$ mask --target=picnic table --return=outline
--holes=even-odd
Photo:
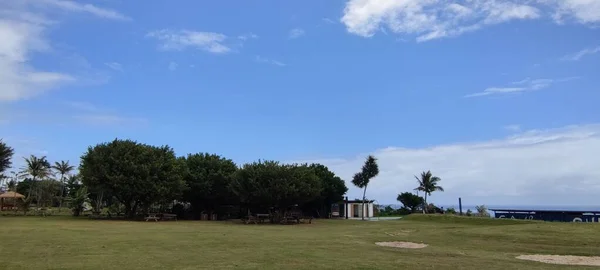
[[[259,223],[263,223],[267,220],[270,220],[271,216],[270,214],[256,214],[256,218],[258,219]]]
[[[258,220],[255,216],[251,215],[249,215],[247,216],[242,218],[242,222],[244,222],[244,224],[249,224],[251,223],[258,224]]]
[[[156,222],[160,220],[160,216],[159,218],[158,215],[154,213],[149,213],[151,214],[147,214],[149,215],[145,217],[145,221],[154,220]]]
[[[34,211],[37,215],[44,216],[52,215],[52,210],[47,208],[41,207],[43,208],[38,208],[34,209]]]

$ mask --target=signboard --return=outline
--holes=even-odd
[[[495,212],[495,218],[521,219],[530,220],[556,221],[561,222],[600,222],[600,212],[578,211],[551,211],[543,210],[545,211],[527,210],[516,210],[494,209],[489,209]]]

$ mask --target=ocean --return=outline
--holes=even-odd
[[[556,206],[552,206],[544,205],[546,206],[534,205],[485,205],[487,208],[491,216],[494,216],[494,212],[488,209],[499,209],[522,210],[548,210],[571,211],[600,211],[600,206],[562,206],[558,205]],[[477,212],[476,205],[463,205],[462,208],[463,214],[470,210],[475,213]],[[458,213],[459,209],[458,204],[453,205],[435,205],[439,207],[443,207],[443,209],[454,208]],[[401,208],[403,206],[399,204],[392,204],[388,205],[381,205],[382,207],[389,206],[395,209]]]

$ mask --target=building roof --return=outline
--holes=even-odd
[[[0,194],[0,198],[25,198],[25,196],[19,193],[11,191],[10,191]]]
[[[347,203],[363,203],[363,201],[361,200],[348,200]],[[375,201],[373,200],[366,200],[367,203],[372,203]]]

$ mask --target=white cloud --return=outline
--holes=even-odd
[[[122,65],[120,63],[114,62],[108,62],[110,63],[105,63],[106,66],[116,71],[122,72],[124,71]]]
[[[82,4],[77,2],[62,0],[29,0],[25,1],[0,1],[0,102],[12,102],[35,97],[49,90],[58,88],[68,83],[85,81],[81,76],[77,76],[77,80],[73,75],[55,71],[41,71],[31,65],[31,58],[34,53],[54,51],[45,35],[49,25],[54,28],[58,25],[57,21],[47,18],[47,14],[54,14],[57,9],[69,12],[84,12],[99,17],[117,20],[126,20],[130,19],[115,11],[101,8],[88,4]],[[89,72],[89,66],[81,72]],[[83,77],[89,77],[89,74],[83,74]],[[60,59],[69,61],[73,59]]]
[[[255,58],[255,61],[259,63],[264,63],[271,64],[277,66],[282,67],[286,66],[286,64],[282,62],[275,60],[267,58],[262,57],[257,55]]]
[[[173,62],[171,61],[168,66],[168,68],[170,71],[174,71],[178,68],[178,64],[175,62]]]
[[[529,88],[521,87],[490,87],[481,92],[465,95],[464,97],[468,98],[471,97],[477,97],[490,95],[499,94],[513,93],[527,91],[528,89]]]
[[[508,125],[504,127],[505,129],[509,131],[516,132],[521,131],[521,127],[518,125]]]
[[[598,53],[600,53],[600,46],[593,48],[587,48],[580,51],[576,53],[570,54],[563,57],[562,56],[562,60],[567,61],[577,61],[586,56],[591,55]]]
[[[524,79],[523,80],[517,81],[510,83],[513,84],[520,85],[529,83],[532,80],[530,79],[532,78],[528,77]]]
[[[128,21],[132,19],[116,11],[109,9],[101,8],[91,4],[85,4],[72,1],[62,0],[37,0],[32,3],[47,5],[70,12],[75,12],[86,13],[102,18],[114,20]]]
[[[250,32],[250,33],[245,34],[243,35],[239,35],[238,38],[239,39],[243,41],[245,41],[251,39],[258,39],[259,37],[259,36],[255,34]]]
[[[34,24],[27,21],[21,21],[13,19],[0,19],[0,61],[0,101],[15,101],[30,98],[39,95],[46,91],[75,80],[71,75],[55,72],[39,71],[29,65],[29,59],[31,52],[48,50],[49,46],[43,35],[46,26],[39,24]]]
[[[99,107],[89,102],[81,101],[68,101],[63,104],[65,104],[72,109],[69,113],[71,119],[78,123],[82,123],[88,125],[113,126],[144,125],[148,123],[148,120],[144,118],[123,116],[114,110]],[[67,118],[63,114],[52,118],[62,119]]]
[[[594,24],[600,22],[600,1],[594,0],[538,0],[539,2],[549,4],[554,8],[554,12],[553,17],[557,23],[564,23],[564,18],[570,18],[580,23],[587,24]]]
[[[486,26],[517,20],[530,20],[551,17],[556,18],[559,13],[561,18],[565,16],[575,17],[578,22],[587,24],[600,22],[600,1],[590,0],[537,0],[529,1],[495,0],[461,1],[457,0],[349,0],[346,4],[341,22],[345,24],[348,32],[365,37],[372,37],[383,25],[396,34],[415,35],[418,42],[422,42],[440,38],[457,36],[467,32],[478,30]],[[546,10],[552,10],[551,15]]]
[[[600,125],[585,125],[546,130],[533,130],[502,139],[483,142],[470,142],[441,145],[427,148],[405,148],[391,147],[371,152],[379,159],[380,175],[372,180],[367,191],[367,197],[376,200],[380,203],[398,203],[394,200],[399,192],[412,191],[416,184],[413,176],[424,170],[431,170],[433,174],[442,178],[441,184],[447,191],[433,193],[430,201],[440,204],[455,204],[459,196],[463,198],[463,204],[472,205],[478,204],[515,205],[597,205],[597,197],[600,192],[600,168],[597,161],[597,154],[600,149]],[[326,165],[347,182],[350,199],[362,195],[361,191],[353,186],[350,181],[353,174],[359,171],[367,153],[353,158],[310,160],[301,162],[318,162]]]
[[[303,29],[299,28],[295,28],[289,31],[288,38],[291,39],[295,39],[301,37],[305,35],[305,31]]]
[[[522,80],[513,82],[510,84],[517,85],[521,85],[518,87],[491,87],[484,90],[484,91],[470,94],[463,96],[466,98],[486,96],[491,95],[506,94],[523,92],[528,91],[532,91],[539,90],[550,87],[555,83],[565,82],[581,78],[579,77],[565,77],[567,78],[553,79],[536,79],[526,78]]]
[[[189,47],[198,49],[217,54],[223,54],[231,51],[231,49],[222,43],[228,38],[224,34],[209,32],[201,32],[185,30],[181,30],[177,31],[164,29],[162,30],[154,31],[147,34],[147,37],[155,38],[162,42],[160,48],[164,50],[182,50]]]
[[[335,24],[337,23],[333,20],[329,18],[322,18],[322,21],[330,24]]]

